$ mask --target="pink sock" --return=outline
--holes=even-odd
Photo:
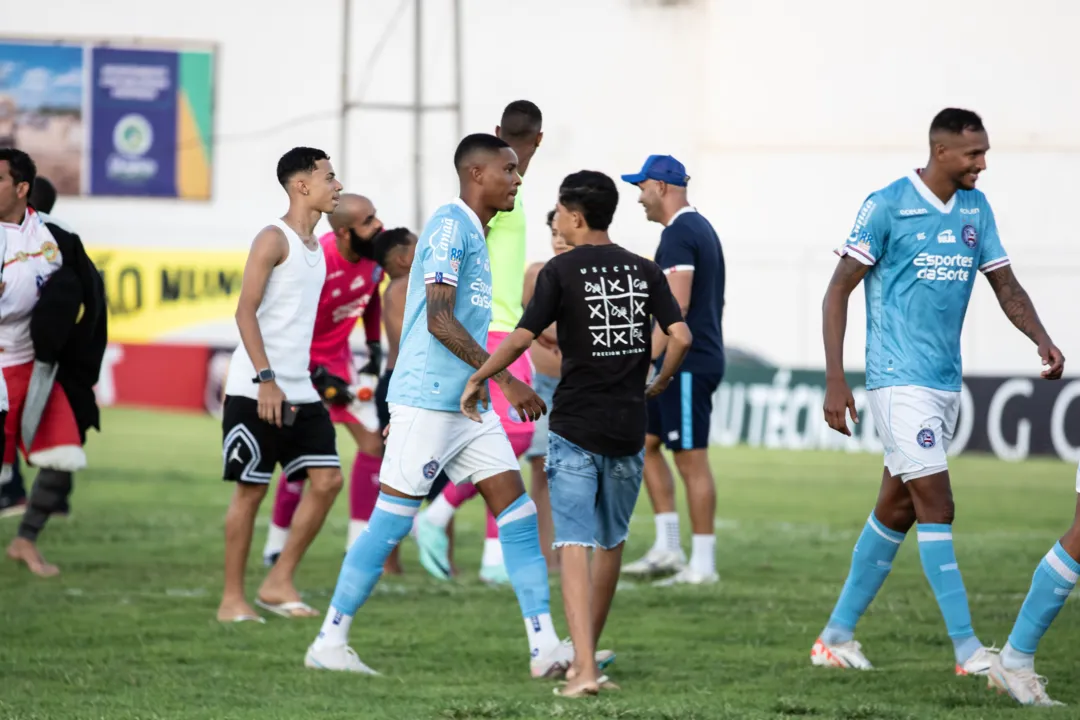
[[[369,521],[380,492],[379,477],[381,462],[381,458],[358,451],[353,466],[350,481],[350,520]]]
[[[496,539],[499,537],[497,520],[491,510],[486,509],[487,517],[486,533],[485,538],[487,539]]]
[[[275,500],[272,516],[273,525],[287,529],[291,526],[291,522],[302,497],[304,480],[288,482],[284,474],[280,478]]]
[[[458,485],[450,481],[446,486],[443,492],[444,497],[450,505],[456,509],[469,500],[476,496],[478,493],[476,486],[471,482]]]

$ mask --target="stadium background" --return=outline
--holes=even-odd
[[[246,246],[256,229],[284,207],[272,166],[284,148],[304,143],[328,149],[348,189],[370,195],[387,224],[418,227],[419,219],[455,191],[448,161],[459,133],[492,128],[503,103],[520,96],[535,100],[545,111],[546,140],[525,184],[531,260],[549,256],[542,219],[562,175],[585,166],[615,174],[636,168],[648,153],[672,153],[685,161],[693,178],[691,199],[720,229],[729,270],[724,334],[736,360],[717,402],[716,444],[744,440],[769,446],[877,448],[873,433],[848,441],[833,439],[816,419],[822,378],[803,372],[801,387],[761,368],[821,369],[819,301],[839,244],[865,194],[924,161],[927,118],[945,104],[974,107],[987,121],[993,148],[981,187],[994,202],[1003,239],[1043,318],[1068,357],[1080,352],[1075,283],[1080,256],[1069,234],[1070,201],[1078,187],[1080,94],[1053,91],[1073,84],[1077,57],[1061,20],[1080,17],[1075,2],[1000,3],[974,17],[964,2],[907,3],[902,11],[845,0],[824,3],[621,0],[521,2],[429,0],[347,4],[318,0],[255,16],[246,2],[191,0],[178,15],[155,15],[136,2],[83,3],[61,0],[51,3],[48,37],[29,12],[5,12],[2,93],[13,99],[33,150],[32,125],[77,90],[65,161],[82,180],[55,210],[84,237],[108,282],[112,342],[101,394],[104,403],[214,409],[215,354],[239,341],[232,318]],[[969,446],[1006,457],[1045,452],[1080,460],[1080,385],[1063,384],[1041,393],[1006,379],[1038,374],[1037,356],[1004,319],[982,282],[972,300],[963,341],[966,375],[998,378],[967,385],[974,430]],[[206,59],[134,111],[152,119],[173,92],[180,117],[127,158],[159,158],[158,176],[199,162],[197,182],[96,183],[111,159],[116,123],[109,81],[93,54],[110,52],[143,71],[165,52]],[[635,204],[635,189],[625,186],[613,233],[619,242],[650,256],[658,233]],[[845,344],[849,370],[861,369],[864,326],[854,319]],[[48,57],[83,47],[79,72],[63,72]],[[20,62],[20,43],[43,43],[44,62]],[[1021,425],[1042,418],[1050,433],[1025,433]],[[418,84],[425,113],[411,112]],[[862,317],[861,292],[852,304],[851,318]],[[160,368],[174,381],[160,384],[150,368]],[[141,88],[153,87],[156,76],[144,72]],[[161,152],[173,136],[176,152]]]
[[[454,0],[352,0],[308,2],[52,0],[44,6],[0,0],[0,138],[10,133],[66,191],[54,213],[83,236],[108,283],[112,343],[98,390],[105,430],[89,438],[90,468],[77,479],[72,520],[50,524],[43,548],[64,570],[56,584],[0,569],[0,718],[388,717],[506,718],[1013,717],[1011,702],[951,678],[950,651],[912,541],[905,543],[883,595],[859,629],[884,671],[855,679],[812,672],[805,655],[836,599],[881,468],[868,411],[851,441],[823,429],[820,302],[835,256],[865,195],[925,161],[928,120],[945,105],[968,106],[984,115],[993,147],[980,186],[992,200],[1005,245],[1054,338],[1070,360],[1064,383],[1040,383],[1034,348],[1004,319],[984,281],[977,282],[963,336],[967,387],[957,450],[984,450],[954,461],[957,537],[974,616],[983,640],[1003,645],[1035,565],[1068,523],[1080,437],[1080,326],[1076,314],[1080,253],[1071,234],[1080,174],[1079,5],[1069,0],[873,3],[850,0],[460,0],[460,63],[455,63]],[[615,175],[636,169],[648,153],[672,152],[690,168],[692,201],[713,221],[723,239],[728,271],[724,331],[733,362],[717,398],[711,457],[718,483],[718,586],[666,592],[621,582],[617,612],[604,636],[618,649],[625,694],[582,707],[553,704],[549,691],[521,678],[520,618],[511,599],[474,579],[484,522],[477,505],[462,511],[462,582],[439,586],[420,571],[412,544],[404,548],[407,576],[384,581],[366,612],[361,651],[395,682],[356,685],[297,669],[311,626],[281,621],[250,632],[212,622],[220,584],[221,519],[228,498],[220,483],[220,426],[213,420],[224,356],[237,340],[232,319],[246,248],[256,230],[286,207],[273,168],[282,151],[298,143],[327,149],[349,190],[371,195],[387,224],[410,226],[456,191],[449,160],[460,133],[491,129],[506,101],[535,100],[544,111],[546,136],[524,186],[531,260],[549,255],[543,219],[563,175],[587,166]],[[1080,615],[1064,611],[1040,648],[1040,671],[1055,678],[1052,694],[1076,706]],[[325,608],[337,574],[346,520],[341,500],[301,569],[306,598]],[[650,256],[658,237],[626,185],[612,231],[619,242]],[[864,335],[862,292],[853,297],[845,354],[859,404]],[[420,127],[419,174],[410,111],[416,78],[414,10],[422,5],[420,80],[427,112]],[[642,498],[626,553],[638,557],[652,538],[652,516]],[[118,67],[99,80],[94,63]]]
[[[47,37],[31,12],[5,12],[4,43],[33,42],[86,48],[79,75],[41,64],[35,72],[11,71],[18,46],[0,56],[8,71],[0,92],[22,102],[25,126],[52,100],[79,91],[67,163],[82,175],[82,196],[62,197],[55,211],[89,243],[109,285],[112,341],[102,398],[106,403],[195,408],[213,405],[214,353],[239,341],[232,316],[246,246],[255,231],[285,206],[272,169],[280,152],[297,143],[329,151],[348,189],[370,195],[387,224],[412,226],[456,190],[449,162],[459,131],[489,130],[508,99],[528,97],[544,109],[546,138],[523,191],[529,215],[529,257],[549,256],[543,220],[561,176],[586,166],[614,174],[634,170],[649,153],[674,153],[690,168],[692,201],[719,227],[728,265],[724,336],[736,360],[717,404],[716,444],[740,439],[787,447],[877,448],[873,434],[847,441],[832,438],[817,418],[822,377],[803,373],[804,389],[741,368],[821,369],[820,299],[839,245],[866,193],[925,161],[927,120],[944,105],[970,106],[985,116],[993,147],[981,186],[994,203],[1001,233],[1019,275],[1067,358],[1080,353],[1075,281],[1080,261],[1068,224],[1080,173],[1080,95],[1073,92],[1078,56],[1066,30],[1080,13],[1072,2],[994,3],[974,14],[967,3],[918,0],[898,9],[845,0],[811,4],[791,1],[617,0],[523,2],[430,0],[363,3],[317,0],[255,15],[245,1],[190,0],[182,13],[156,15],[134,1],[52,1]],[[974,430],[968,446],[1013,458],[1043,452],[1080,460],[1080,385],[1061,384],[1041,393],[1005,380],[1037,376],[1038,358],[1002,315],[982,281],[972,299],[963,340],[966,375],[997,379],[967,385]],[[159,159],[160,176],[175,166],[202,177],[161,188],[161,177],[123,186],[90,187],[113,153],[116,118],[101,95],[109,84],[92,59],[103,48],[205,56],[205,63],[172,80],[180,117],[135,155]],[[632,187],[625,186],[612,234],[630,248],[651,256],[660,228],[646,223]],[[862,294],[853,301],[845,355],[850,371],[862,368]],[[754,423],[796,429],[785,434],[754,429]],[[150,367],[164,368],[173,383],[154,381]],[[157,98],[132,111],[155,117]],[[1025,433],[1023,421],[1044,424],[1046,432]],[[418,84],[425,113],[412,113]],[[122,56],[145,69],[141,54]],[[161,344],[188,344],[177,352]]]

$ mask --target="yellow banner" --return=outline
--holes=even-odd
[[[108,302],[110,342],[151,342],[190,328],[230,319],[235,312],[241,286],[247,251],[146,250],[129,248],[89,247],[87,252],[104,278]]]

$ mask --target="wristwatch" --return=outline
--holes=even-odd
[[[253,383],[258,384],[269,382],[275,380],[276,376],[273,370],[269,368],[264,368],[266,369],[259,370],[256,376],[252,381]]]

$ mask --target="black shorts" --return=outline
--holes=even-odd
[[[394,368],[388,368],[380,378],[375,391],[375,399],[380,428],[382,432],[390,424],[390,413],[387,401],[388,389]],[[426,499],[430,502],[440,495],[450,479],[445,472],[440,472],[435,479]]]
[[[226,396],[223,409],[223,476],[225,480],[259,484],[270,484],[276,465],[280,464],[289,481],[304,479],[309,468],[340,468],[340,462],[336,447],[336,432],[323,402],[299,404],[296,418],[292,426],[278,428],[258,418],[258,404],[256,400],[240,396]]]
[[[722,375],[714,374],[680,372],[675,375],[667,388],[659,396],[648,401],[647,408],[647,434],[659,436],[668,449],[674,452],[682,450],[703,449],[709,446],[710,424],[713,406],[713,397],[722,379]]]

